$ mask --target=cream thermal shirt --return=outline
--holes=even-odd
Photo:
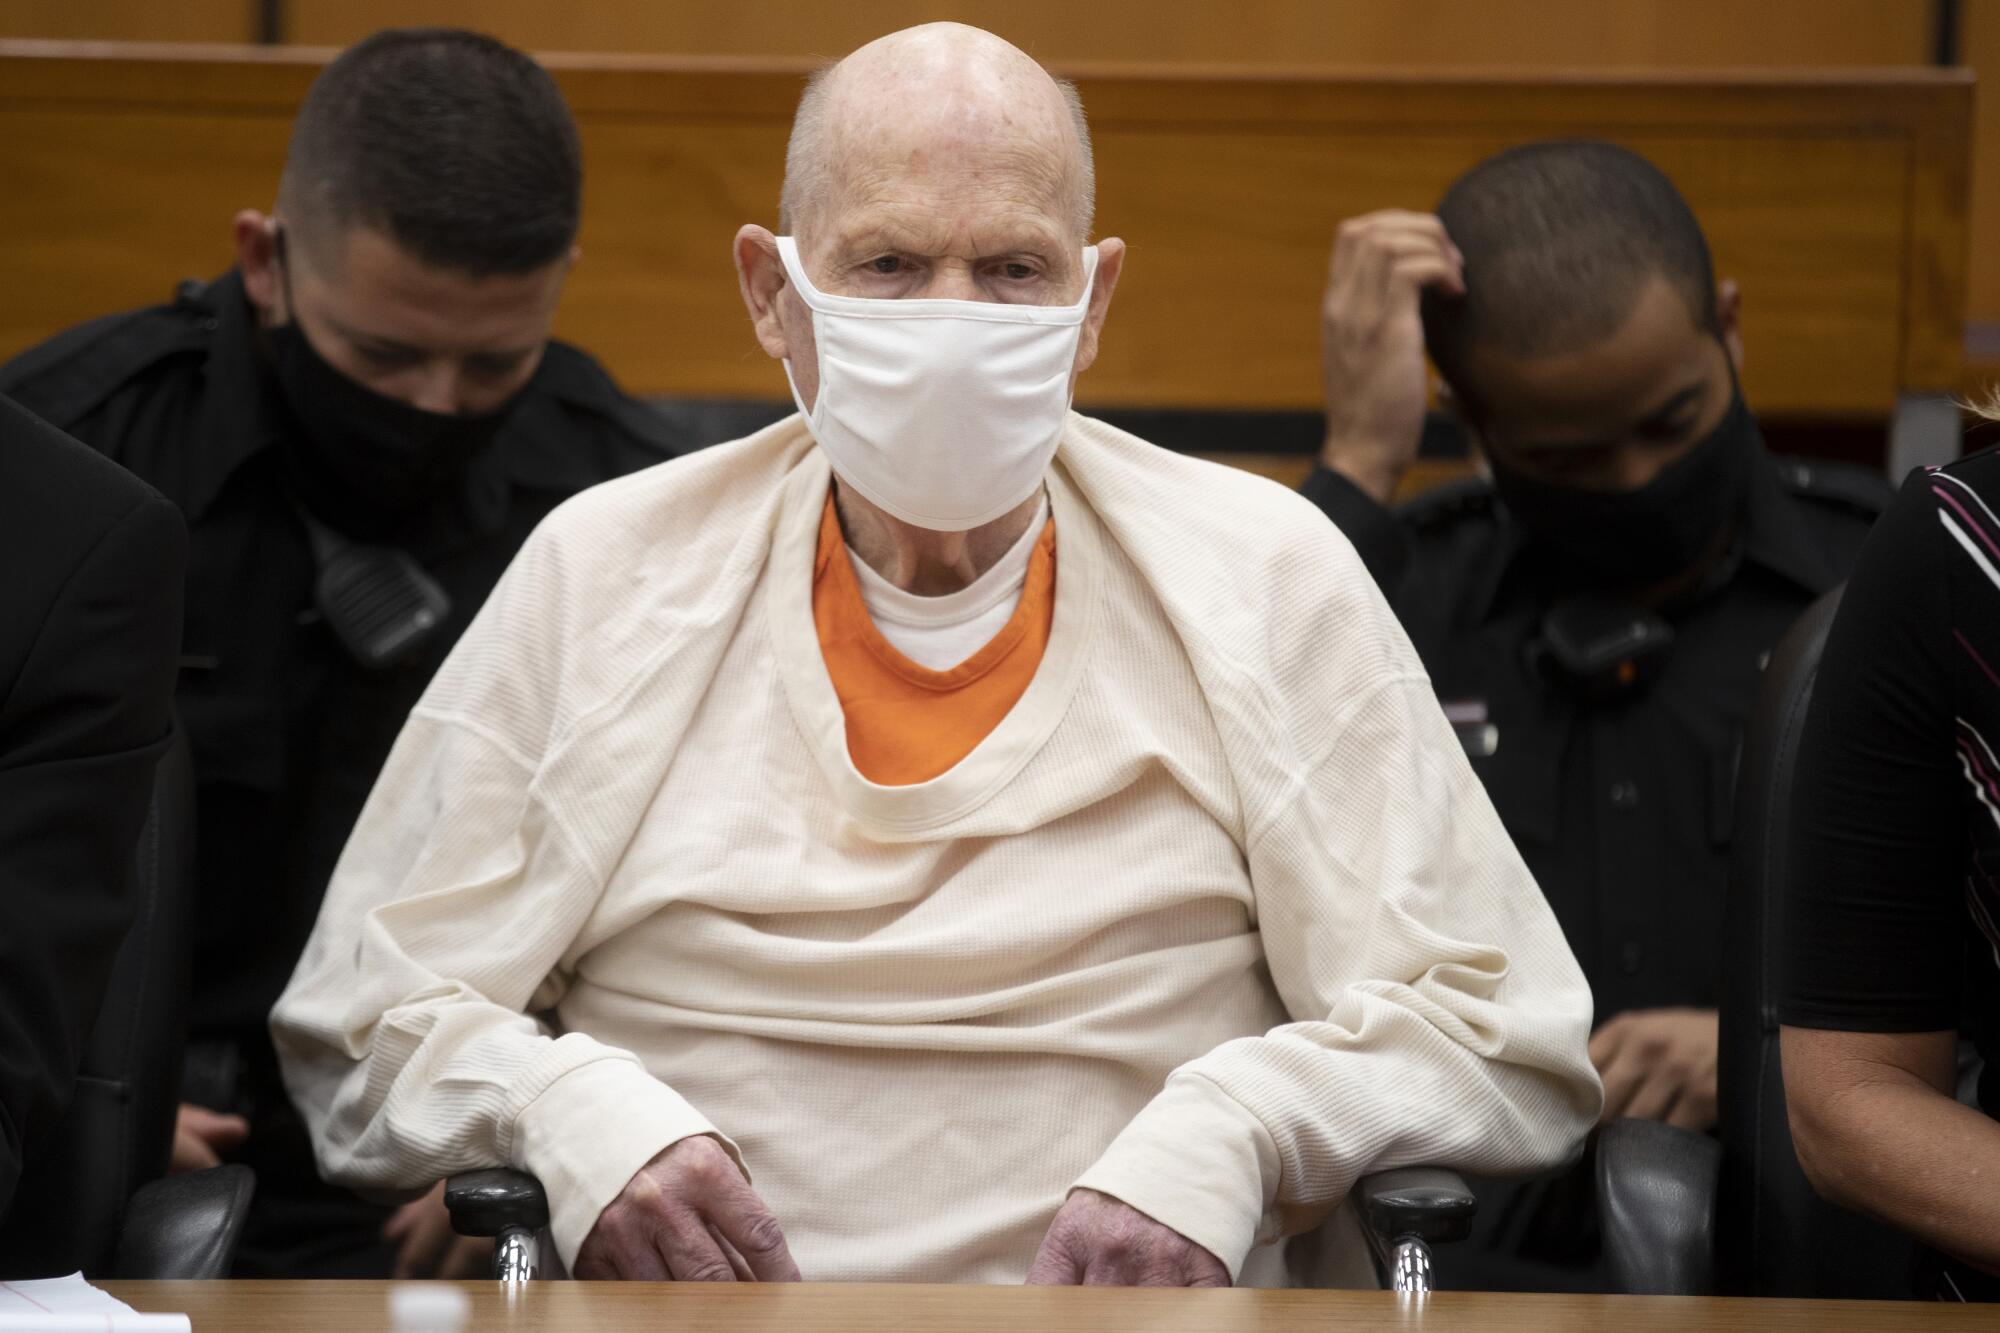
[[[948,773],[912,787],[872,785],[846,759],[843,719],[817,648],[809,583],[830,472],[798,420],[582,494],[535,533],[411,716],[340,863],[310,945],[272,1020],[287,1076],[329,1178],[367,1187],[417,1187],[462,1168],[508,1163],[542,1177],[566,1262],[631,1175],[679,1137],[713,1131],[737,1152],[810,1279],[1019,1281],[1066,1191],[1080,1184],[1112,1194],[1212,1250],[1244,1283],[1288,1280],[1278,1239],[1318,1224],[1364,1171],[1427,1161],[1493,1174],[1553,1167],[1574,1154],[1601,1100],[1586,1054],[1591,997],[1561,934],[1469,768],[1411,649],[1348,544],[1309,504],[1270,482],[1170,454],[1073,414],[1048,483],[1061,548],[1051,638],[1034,682],[998,728]]]

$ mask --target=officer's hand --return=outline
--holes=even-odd
[[[183,1103],[178,1108],[170,1156],[169,1173],[178,1173],[215,1167],[221,1164],[221,1154],[232,1150],[248,1139],[250,1127],[242,1116],[223,1114],[198,1105]]]
[[[801,1279],[777,1220],[750,1185],[725,1149],[711,1136],[697,1136],[672,1144],[632,1178],[620,1195],[604,1209],[579,1250],[574,1277],[701,1281],[796,1281]]]
[[[1588,1051],[1606,1089],[1602,1122],[1623,1118],[1656,1120],[1695,1131],[1708,1131],[1717,1121],[1718,1013],[1714,1010],[1678,1008],[1629,1011],[1606,1021],[1592,1037]]]
[[[493,1246],[492,1238],[456,1236],[444,1200],[444,1182],[440,1181],[428,1194],[399,1208],[383,1227],[382,1238],[398,1246],[393,1275],[396,1280],[464,1280],[490,1275]]]
[[[1321,459],[1380,503],[1388,504],[1401,477],[1415,459],[1426,408],[1426,365],[1418,301],[1421,290],[1432,285],[1452,294],[1463,293],[1462,258],[1435,216],[1387,209],[1348,220],[1338,230],[1322,311],[1326,433]]]
[[[1224,1287],[1231,1284],[1227,1269],[1211,1252],[1115,1198],[1087,1189],[1074,1190],[1055,1217],[1025,1279],[1029,1284],[1200,1287]]]

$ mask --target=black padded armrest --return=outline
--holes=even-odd
[[[1470,1232],[1478,1201],[1459,1173],[1442,1168],[1414,1167],[1383,1171],[1362,1178],[1355,1187],[1355,1196],[1368,1229],[1378,1241],[1389,1244],[1412,1236],[1433,1245],[1463,1240]]]
[[[131,1199],[119,1237],[114,1266],[116,1277],[125,1280],[219,1279],[228,1276],[254,1191],[256,1178],[250,1168],[240,1164],[227,1165],[157,1179],[140,1188]]]
[[[453,1175],[446,1183],[445,1202],[455,1231],[465,1236],[492,1237],[516,1226],[537,1232],[548,1225],[548,1205],[541,1181],[527,1173],[505,1168],[492,1168]]]
[[[1717,1186],[1722,1151],[1719,1142],[1708,1136],[1657,1122],[1626,1119],[1612,1122],[1598,1133],[1596,1174],[1605,1259],[1614,1291],[1636,1294],[1697,1295],[1712,1293],[1714,1286],[1714,1238]]]

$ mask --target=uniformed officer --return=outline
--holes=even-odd
[[[1601,142],[1528,144],[1483,162],[1449,188],[1435,215],[1380,211],[1341,225],[1323,309],[1328,418],[1322,462],[1304,489],[1355,543],[1414,641],[1492,799],[1545,892],[1594,988],[1598,1024],[1590,1050],[1606,1085],[1605,1119],[1639,1116],[1704,1130],[1715,1122],[1720,939],[1736,761],[1755,686],[1772,647],[1801,610],[1843,578],[1891,488],[1861,468],[1772,458],[1738,390],[1740,297],[1734,282],[1716,283],[1703,233],[1670,180],[1637,154]],[[1425,416],[1426,346],[1489,475],[1388,507],[1415,455]],[[1554,1197],[1504,1203],[1520,1250],[1565,1265],[1587,1262],[1593,1245],[1586,1209]],[[1521,1271],[1523,1284],[1562,1285],[1560,1274]]]
[[[433,1271],[451,1243],[441,1208],[421,1201],[396,1213],[319,1185],[305,1134],[280,1084],[265,1021],[305,942],[335,860],[409,709],[531,529],[562,499],[597,482],[671,458],[678,444],[662,420],[624,394],[587,354],[548,338],[559,294],[576,256],[581,157],[573,121],[551,78],[529,58],[480,35],[447,30],[380,32],[329,63],[300,108],[274,212],[243,211],[232,223],[237,265],[215,281],[185,283],[172,303],[85,324],[0,367],[0,391],[122,463],[178,503],[192,531],[191,565],[177,704],[197,765],[201,934],[195,961],[187,1099],[174,1149],[180,1168],[234,1156],[257,1168],[260,1188],[239,1271],[256,1276],[375,1274]]]

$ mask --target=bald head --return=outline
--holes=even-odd
[[[1023,207],[1048,207],[1079,246],[1088,238],[1094,207],[1094,167],[1084,109],[1073,85],[1056,79],[1018,48],[983,30],[955,23],[934,23],[900,31],[871,42],[813,77],[800,101],[787,153],[780,228],[793,236],[812,230],[831,210],[896,189],[899,178],[915,173],[957,176],[969,184],[1002,181]]]

